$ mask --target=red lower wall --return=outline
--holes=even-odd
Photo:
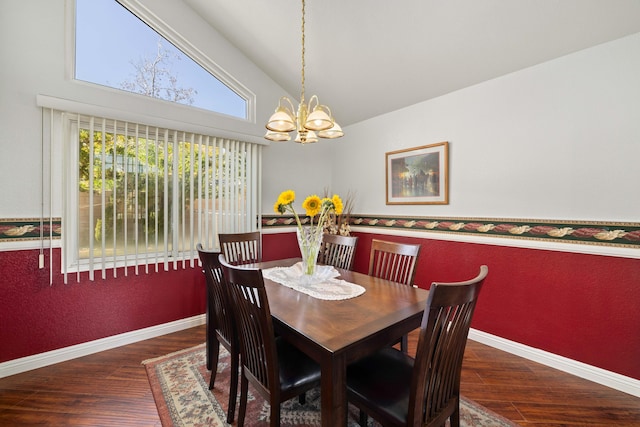
[[[53,286],[49,285],[49,260],[46,258],[46,269],[38,269],[38,250],[33,250],[0,252],[0,362],[40,353],[198,315],[205,312],[205,291],[204,278],[199,268],[189,268],[156,273],[145,274],[143,269],[138,276],[131,267],[126,278],[123,269],[117,270],[118,277],[114,279],[109,271],[106,280],[97,278],[92,283],[85,274],[77,284],[75,275],[69,276],[68,284],[64,285],[62,275],[55,275]],[[60,250],[55,250],[53,265],[60,266]]]
[[[419,286],[427,288],[432,281],[457,281],[473,277],[483,263],[489,266],[489,275],[482,290],[472,327],[481,331],[640,380],[640,260],[611,257],[362,233],[353,233],[359,236],[354,269],[366,273],[371,238],[421,243],[422,247],[416,279]],[[49,269],[38,269],[38,250],[0,252],[0,362],[40,353],[198,315],[205,311],[204,279],[199,268],[135,275],[133,268],[125,278],[123,269],[118,269],[118,278],[98,279],[91,283],[85,276],[76,284],[74,275],[65,286],[60,275],[55,275],[53,286],[49,286]],[[263,259],[268,260],[299,256],[295,233],[263,234]],[[57,249],[54,253],[54,265],[60,265]]]
[[[372,238],[422,244],[416,280],[419,287],[428,288],[432,281],[459,281],[474,277],[483,263],[489,267],[489,274],[481,293],[472,326],[478,330],[636,379],[640,379],[640,275],[640,260],[623,258],[479,244],[466,243],[364,233],[353,233],[359,237],[353,270],[367,272]],[[294,233],[265,234],[263,238],[263,253],[265,259],[300,256]]]

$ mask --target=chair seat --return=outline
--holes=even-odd
[[[414,359],[392,347],[387,347],[348,366],[347,371],[347,379],[349,400],[357,405],[360,401],[368,408],[377,408],[385,414],[383,418],[392,420],[397,425],[405,425],[407,417],[410,393],[411,378],[414,365]],[[372,416],[374,411],[370,411]]]
[[[295,390],[299,388],[308,389],[309,383],[320,383],[320,370],[319,365],[305,354],[293,346],[282,338],[276,338],[276,348],[277,348],[280,383],[282,393],[289,395],[291,391],[294,395],[298,395]]]

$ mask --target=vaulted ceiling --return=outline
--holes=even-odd
[[[606,42],[640,32],[640,0],[306,0],[305,53],[306,97],[315,94],[332,109],[334,115],[343,126],[364,120]],[[301,84],[301,0],[183,0],[289,93],[299,97]]]

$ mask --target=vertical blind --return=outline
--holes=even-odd
[[[135,273],[193,267],[197,256],[196,243],[202,243],[205,248],[217,248],[219,232],[249,232],[259,228],[261,145],[242,141],[81,114],[64,112],[62,116],[66,164],[64,168],[65,181],[62,258],[65,284],[71,272],[76,272],[76,280],[80,281],[81,271],[88,271],[90,281],[98,275],[103,278],[129,274],[129,267],[133,267]]]

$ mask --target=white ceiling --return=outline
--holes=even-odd
[[[315,93],[322,103],[328,105],[339,123],[345,126],[602,43],[640,32],[640,0],[306,0],[305,53],[306,98]],[[299,97],[301,85],[301,0],[183,0],[289,93]]]

